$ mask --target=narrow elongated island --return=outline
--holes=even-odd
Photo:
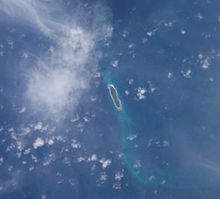
[[[119,99],[117,90],[113,84],[109,84],[108,87],[109,92],[111,97],[114,104],[118,111],[119,109],[119,111],[122,110],[122,104],[120,99]]]

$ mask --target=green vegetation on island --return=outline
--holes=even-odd
[[[109,92],[115,106],[118,110],[121,110],[122,109],[122,105],[121,101],[118,96],[117,90],[114,86],[113,84],[109,84],[108,87]]]

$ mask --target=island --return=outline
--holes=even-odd
[[[117,90],[113,84],[109,84],[108,87],[109,92],[111,97],[114,104],[117,109],[118,110],[122,110],[122,105],[121,101],[118,96]]]

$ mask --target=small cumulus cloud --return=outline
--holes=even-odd
[[[36,149],[41,147],[44,146],[45,143],[43,139],[39,137],[39,138],[36,139],[33,144],[33,148]]]

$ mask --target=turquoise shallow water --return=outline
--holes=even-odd
[[[122,102],[122,109],[120,110],[116,109],[116,107],[114,107],[115,109],[115,113],[121,128],[122,138],[122,143],[123,159],[127,167],[130,172],[136,179],[142,183],[147,184],[159,184],[160,179],[153,180],[153,182],[149,182],[151,181],[150,179],[152,175],[153,175],[151,171],[143,165],[140,165],[139,161],[140,155],[136,150],[135,147],[135,143],[133,143],[131,139],[134,135],[135,131],[135,127],[133,123],[132,119],[127,112],[126,107],[126,103]],[[104,81],[107,87],[110,84],[112,84],[117,87],[116,83],[109,73],[104,77]],[[122,97],[118,91],[118,96],[121,101]],[[113,107],[114,105],[112,99],[110,99],[112,103]]]
[[[195,188],[204,188],[216,186],[219,184],[219,176],[212,173],[201,167],[188,166],[178,167],[169,166],[165,167],[162,167],[160,161],[158,164],[154,161],[152,156],[150,157],[146,157],[150,154],[144,150],[140,149],[141,142],[135,141],[138,127],[135,121],[135,117],[138,113],[131,115],[128,113],[129,109],[126,102],[120,92],[120,86],[119,82],[113,77],[108,73],[104,78],[104,82],[107,88],[108,84],[113,84],[117,90],[118,96],[122,102],[122,110],[117,110],[110,96],[109,97],[109,101],[114,111],[121,129],[121,146],[123,154],[123,160],[127,168],[132,176],[140,183],[146,186],[157,186],[161,185],[168,188],[188,189]],[[156,153],[160,154],[163,149],[157,149]],[[147,123],[141,125],[146,127],[152,125]],[[175,153],[170,152],[171,159],[173,154],[175,158]],[[178,148],[173,147],[174,150],[178,150]],[[181,159],[181,157],[178,158]]]
[[[220,186],[219,136],[218,132],[219,126],[219,77],[219,46],[217,37],[220,31],[217,21],[219,2],[215,1],[210,2],[204,1],[181,1],[157,2],[147,1],[146,5],[137,3],[136,8],[125,17],[122,13],[118,13],[120,19],[122,14],[124,20],[118,22],[113,39],[113,44],[108,53],[110,58],[119,60],[119,66],[108,70],[104,72],[104,83],[106,88],[109,82],[113,83],[118,90],[123,106],[123,111],[119,112],[115,111],[115,116],[121,129],[122,140],[121,144],[124,155],[124,162],[130,174],[138,182],[146,187],[164,184],[163,187],[179,190],[192,190],[195,194],[197,189],[209,189]],[[154,93],[147,91],[145,100],[141,101],[137,100],[137,89],[140,85],[150,90],[151,84],[157,89]],[[167,148],[156,145],[162,143],[165,139],[169,144]],[[137,138],[131,141],[127,138],[137,133]],[[130,78],[134,79],[134,84],[129,87],[128,82]],[[129,90],[130,96],[124,96],[125,90]],[[128,36],[123,39],[121,35],[125,31]],[[114,105],[109,98],[109,105],[114,109]],[[151,146],[147,147],[151,139]]]
[[[54,12],[48,20],[41,16],[34,17],[39,11],[32,13],[32,9],[25,14],[24,20],[8,17],[0,11],[0,158],[0,198],[7,199],[33,198],[60,199],[167,199],[219,199],[220,191],[220,125],[219,121],[220,115],[220,47],[220,0],[129,0],[125,1],[113,0],[100,1],[57,0],[59,13]],[[33,89],[33,97],[52,85],[52,89],[42,99],[48,98],[52,101],[60,96],[50,97],[53,90],[62,95],[69,87],[83,83],[84,81],[71,81],[85,75],[85,83],[91,78],[88,87],[71,92],[72,102],[61,115],[62,121],[52,121],[53,117],[47,118],[41,117],[48,114],[44,108],[39,109],[41,113],[37,114],[28,106],[29,102],[23,95],[27,89],[26,71],[32,70],[38,74],[37,64],[45,66],[52,64],[51,71],[59,64],[67,66],[63,58],[67,61],[72,60],[73,71],[78,69],[82,72],[70,79],[68,73],[56,73],[56,81],[44,82],[42,90]],[[70,23],[72,39],[60,39],[62,46],[70,43],[77,48],[71,53],[68,48],[60,55],[60,46],[41,34],[39,19],[43,20],[46,30],[48,25],[55,26],[61,22],[65,25]],[[123,107],[120,112],[115,108],[107,87],[111,83],[116,87]],[[23,12],[23,6],[17,5],[23,1],[26,6],[33,0],[2,0],[0,4],[9,2],[9,8],[16,4]],[[87,62],[78,68],[74,63],[88,57],[101,58],[101,60]],[[96,46],[89,56],[81,56],[80,52],[88,52],[94,41]],[[85,31],[75,30],[75,24],[70,22],[76,19],[80,26],[85,27]],[[106,35],[102,35],[101,27],[112,33],[112,37],[106,40]],[[54,1],[32,1],[36,3],[45,2],[48,6],[45,12],[51,8]],[[146,89],[143,99],[139,99],[138,92],[140,87]],[[93,29],[97,35],[97,43],[90,34]],[[40,137],[40,146],[36,149],[33,144]],[[33,13],[34,19],[29,21],[25,15]],[[79,99],[75,96],[79,91],[82,95]],[[80,55],[78,60],[74,58],[75,53]],[[58,28],[59,37],[62,31]],[[35,20],[37,26],[32,27]],[[99,40],[103,36],[104,42]]]

